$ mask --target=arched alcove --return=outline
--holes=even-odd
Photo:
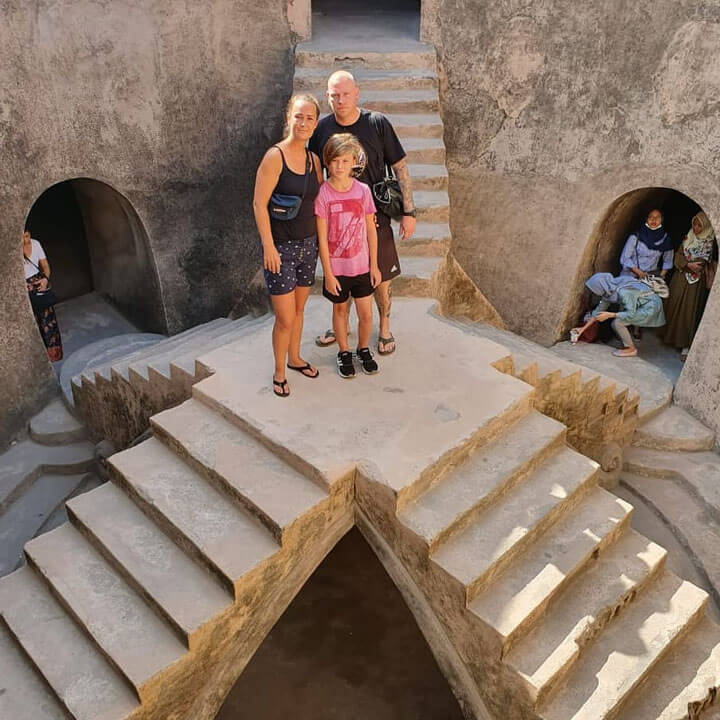
[[[692,217],[703,209],[693,198],[676,189],[667,187],[640,187],[624,193],[616,198],[609,204],[597,223],[587,243],[574,285],[575,291],[564,322],[564,332],[579,322],[584,303],[583,292],[584,281],[592,274],[598,272],[609,272],[615,275],[620,273],[620,256],[628,236],[642,226],[650,210],[657,208],[663,212],[663,224],[672,239],[675,249],[681,244],[691,226]]]
[[[61,302],[95,291],[103,295],[139,330],[150,332],[164,332],[166,326],[159,284],[146,231],[136,211],[123,195],[106,183],[88,178],[76,178],[53,184],[39,196],[28,213],[26,224],[32,236],[42,244],[51,266],[53,288]]]

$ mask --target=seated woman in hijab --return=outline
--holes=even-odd
[[[622,349],[614,351],[613,355],[620,357],[635,357],[638,353],[628,328],[629,325],[640,327],[658,327],[664,325],[665,321],[662,302],[659,296],[652,291],[649,286],[637,278],[628,276],[613,277],[610,273],[596,273],[585,283],[591,292],[600,297],[600,301],[586,324],[571,331],[571,337],[576,339],[587,329],[597,322],[612,321],[612,327],[623,345]],[[613,304],[620,305],[620,311],[610,312],[609,307]]]
[[[663,215],[659,209],[653,209],[649,213],[643,226],[628,236],[621,254],[620,263],[622,267],[621,276],[643,279],[649,275],[659,274],[663,279],[673,265],[673,241],[663,227]],[[633,333],[635,339],[640,339],[641,335],[639,328],[634,328]]]
[[[714,275],[714,260],[717,246],[714,231],[707,216],[703,211],[693,217],[691,227],[683,242],[674,255],[674,265],[678,272],[674,273],[670,283],[670,296],[665,305],[667,326],[663,334],[663,341],[667,344],[680,349],[682,358],[686,357],[700,321]]]

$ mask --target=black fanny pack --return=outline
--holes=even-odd
[[[306,193],[309,175],[313,169],[313,165],[309,154],[306,149],[306,171],[304,177],[304,183],[302,196],[286,195],[278,193],[273,193],[268,204],[268,209],[270,217],[275,220],[287,221],[296,218],[299,212]],[[283,163],[286,164],[285,161],[283,154]],[[282,155],[282,150],[278,148]]]
[[[29,297],[33,311],[35,313],[40,312],[57,304],[58,300],[57,296],[50,286],[48,281],[48,287],[44,290],[39,290],[35,288],[28,291]],[[25,255],[23,257],[29,262],[38,270],[37,274],[44,278],[45,277],[38,265]]]

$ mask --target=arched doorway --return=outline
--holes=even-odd
[[[69,342],[65,356],[87,343],[110,335],[136,331],[149,332],[165,332],[166,325],[159,284],[145,229],[135,210],[125,197],[105,182],[87,178],[78,178],[60,182],[49,187],[37,198],[27,216],[26,225],[32,236],[41,243],[51,266],[53,288],[60,302],[56,305],[61,332]]]
[[[692,217],[703,209],[694,199],[675,189],[664,187],[643,187],[622,194],[611,203],[597,224],[587,246],[577,279],[577,293],[566,320],[566,330],[580,320],[583,304],[581,288],[588,277],[597,272],[609,272],[616,275],[621,271],[620,256],[628,236],[642,226],[650,210],[657,208],[663,213],[663,225],[672,239],[674,248],[679,248],[691,226]],[[644,358],[663,368],[674,383],[682,370],[682,361],[677,351],[661,343],[658,331],[650,331],[641,353]]]

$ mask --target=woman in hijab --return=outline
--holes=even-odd
[[[705,212],[700,212],[692,218],[691,228],[674,256],[674,265],[677,271],[673,276],[670,285],[670,296],[666,303],[667,327],[663,335],[664,342],[681,350],[681,357],[686,357],[700,321],[712,281],[713,262],[716,251],[716,241],[714,231]]]
[[[637,349],[628,330],[628,324],[640,327],[658,327],[665,323],[662,302],[659,296],[653,292],[647,284],[632,276],[613,277],[610,273],[596,273],[586,283],[587,288],[601,299],[585,326],[571,330],[571,338],[577,338],[587,329],[597,322],[612,321],[612,327],[623,345],[622,349],[614,351],[613,355],[620,357],[631,357],[637,355]],[[620,306],[619,312],[611,312],[607,310],[613,303]]]
[[[664,229],[662,212],[658,209],[653,209],[648,214],[644,225],[628,236],[621,254],[620,263],[622,267],[621,276],[643,279],[650,275],[659,274],[663,279],[673,265],[673,246],[672,239]],[[633,327],[633,337],[640,340],[641,334],[639,327]]]

